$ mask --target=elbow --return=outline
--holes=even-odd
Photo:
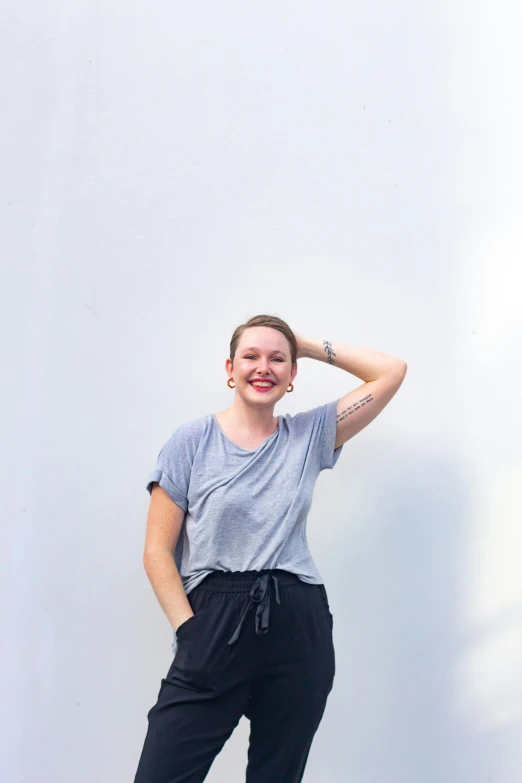
[[[382,374],[384,376],[391,376],[397,378],[403,379],[406,374],[407,370],[407,363],[403,360],[395,359]]]
[[[157,559],[156,553],[154,551],[147,549],[144,553],[142,559],[143,567],[147,573],[151,566]]]
[[[142,559],[143,565],[146,572],[152,565],[152,567],[164,558],[172,558],[172,552],[167,547],[159,546],[151,546],[144,551]]]
[[[393,367],[389,372],[389,375],[400,385],[401,385],[406,375],[407,371],[407,363],[402,360],[397,360]]]

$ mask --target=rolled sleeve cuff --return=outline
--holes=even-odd
[[[328,404],[325,414],[326,418],[324,432],[324,446],[323,450],[321,470],[328,469],[333,469],[338,460],[343,448],[344,443],[336,449],[334,449],[336,437],[337,419],[337,407],[338,399]]]
[[[164,489],[172,500],[181,508],[186,512],[188,508],[187,498],[183,495],[173,483],[167,474],[162,469],[156,468],[150,475],[146,487],[150,495],[152,488],[152,483],[157,482]]]

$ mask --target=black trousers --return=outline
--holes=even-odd
[[[176,655],[161,685],[156,703],[148,713],[148,728],[134,783],[199,783],[204,780],[213,762],[243,715],[251,720],[246,783],[298,783],[302,780],[312,741],[322,718],[335,675],[335,659],[332,635],[333,622],[324,585],[307,584],[290,572],[275,570],[232,572],[214,571],[186,596],[195,614],[178,627]]]

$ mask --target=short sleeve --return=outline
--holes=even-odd
[[[319,407],[320,415],[320,424],[322,435],[322,441],[323,445],[320,464],[320,470],[331,469],[335,466],[343,449],[343,444],[336,449],[334,449],[336,437],[337,421],[337,411],[338,399]]]
[[[156,466],[149,476],[146,488],[151,494],[153,482],[158,482],[174,502],[186,512],[188,508],[188,491],[193,458],[189,431],[182,424],[172,435],[162,448],[157,458]]]
[[[338,399],[297,414],[290,418],[296,437],[304,437],[307,442],[307,459],[314,463],[317,473],[325,469],[333,469],[342,451],[342,445],[334,450],[336,437],[337,421],[337,411]]]

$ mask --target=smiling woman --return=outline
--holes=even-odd
[[[231,408],[181,424],[161,449],[147,485],[151,495],[144,556],[145,569],[160,603],[173,628],[173,660],[148,717],[150,723],[134,783],[203,781],[213,760],[243,714],[251,721],[247,780],[301,780],[313,738],[321,720],[334,679],[333,619],[324,583],[308,548],[305,529],[319,472],[335,467],[345,442],[377,416],[398,389],[406,372],[405,362],[374,351],[296,336],[283,320],[261,314],[235,330],[225,364],[229,387],[236,390]],[[298,371],[297,357],[325,361],[362,378],[366,384],[342,397],[294,415],[274,415],[274,406],[292,387]]]

